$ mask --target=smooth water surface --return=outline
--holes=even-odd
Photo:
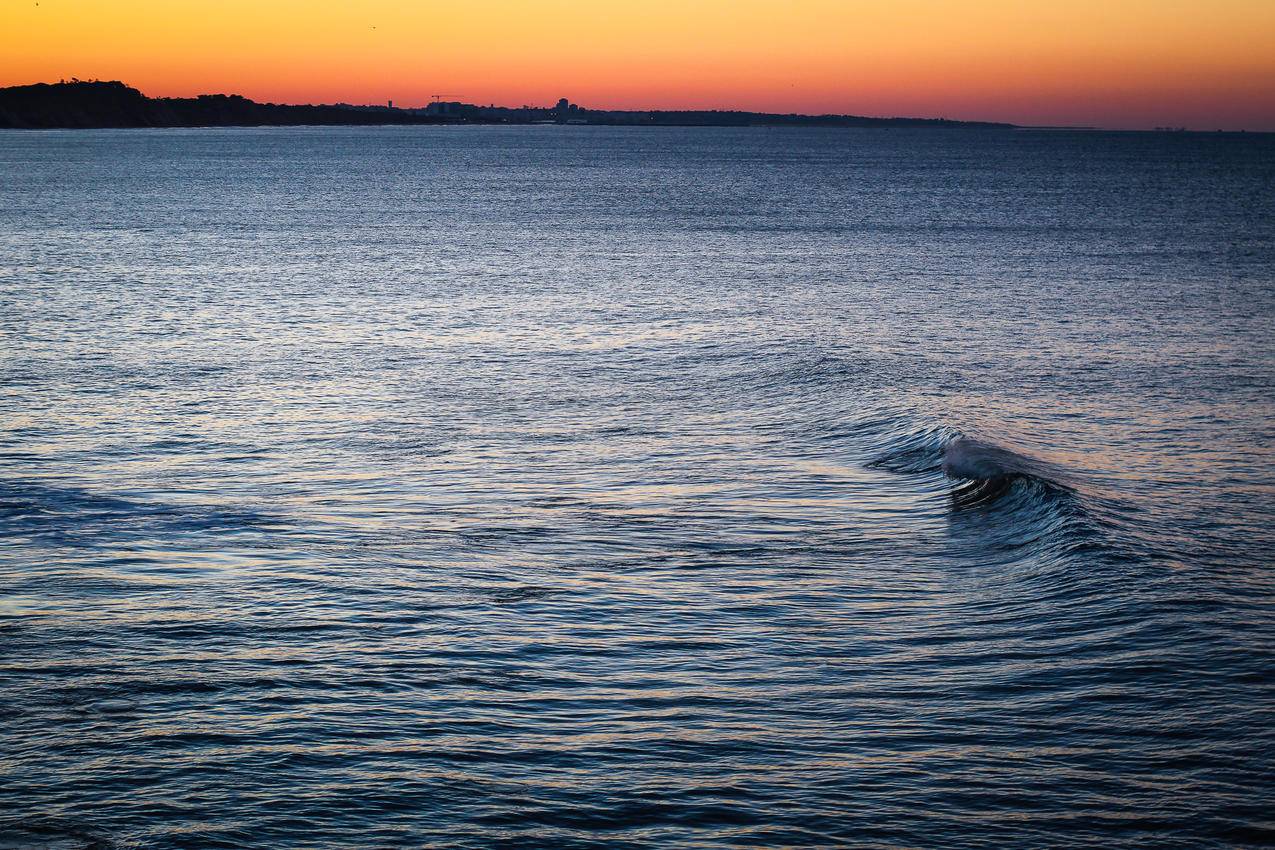
[[[1275,136],[1016,132],[451,127],[3,132],[0,147],[0,842],[128,848],[665,847],[1243,847],[1275,842],[1275,569]]]

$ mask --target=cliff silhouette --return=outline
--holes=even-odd
[[[438,119],[401,110],[339,106],[282,105],[258,103],[238,95],[202,95],[192,98],[150,98],[121,82],[74,81],[53,84],[41,83],[0,89],[0,127],[30,129],[53,128],[114,128],[283,125],[353,125],[438,123]]]
[[[418,109],[404,109],[385,106],[317,105],[286,105],[258,103],[238,95],[212,94],[189,98],[150,98],[119,81],[75,81],[0,88],[0,128],[20,129],[251,126],[426,124],[543,124],[548,123],[626,126],[796,126],[901,128],[1014,129],[1014,124],[911,118],[881,118],[845,115],[811,115],[764,113],[740,111],[618,110],[595,110],[560,101],[557,107],[504,107],[445,102]]]

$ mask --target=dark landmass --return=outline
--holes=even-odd
[[[812,126],[835,127],[920,127],[982,129],[1016,129],[1015,124],[911,118],[880,118],[834,114],[814,115],[711,110],[697,111],[667,110],[592,110],[561,99],[556,106],[547,108],[482,106],[457,102],[438,102],[410,112],[449,120],[476,123],[538,124],[549,123],[625,126]]]
[[[908,118],[877,118],[843,115],[810,115],[723,111],[670,111],[592,110],[561,100],[555,107],[516,107],[482,106],[457,102],[436,102],[417,109],[342,104],[322,105],[286,105],[258,103],[238,95],[202,95],[192,98],[150,98],[122,82],[76,81],[0,88],[0,128],[34,129],[243,126],[465,124],[564,124],[630,126],[794,126],[904,128],[1015,129],[1012,124]]]
[[[336,106],[295,106],[257,103],[237,95],[203,95],[193,98],[150,98],[120,82],[78,82],[38,84],[0,89],[0,127],[30,129],[298,125],[350,125],[439,123],[430,119],[409,114],[402,110],[381,110],[374,113]]]

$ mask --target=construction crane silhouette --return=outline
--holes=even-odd
[[[447,97],[459,97],[462,95],[456,94],[432,94],[431,97],[434,102],[440,102],[442,98]]]

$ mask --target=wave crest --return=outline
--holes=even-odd
[[[961,435],[951,440],[943,447],[941,469],[950,478],[961,480],[989,482],[1015,478],[1029,478],[1057,486],[1062,486],[1060,471],[1053,469],[1044,462],[974,438]]]

